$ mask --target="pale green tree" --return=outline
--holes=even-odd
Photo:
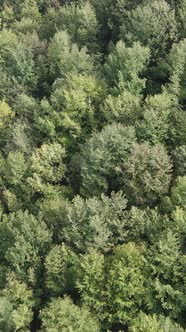
[[[171,319],[162,315],[159,316],[154,314],[155,315],[148,315],[142,312],[140,312],[140,313],[134,320],[129,328],[129,332],[150,332],[148,331],[155,332],[183,332],[185,331],[182,327],[170,320]]]
[[[6,100],[2,100],[1,102],[0,100],[0,126],[1,130],[5,128],[10,125],[11,121],[12,117],[13,119],[15,115],[13,110],[10,107],[5,101]]]
[[[74,304],[69,297],[64,297],[66,298],[61,298],[53,299],[46,308],[43,309],[40,314],[40,317],[42,321],[42,326],[41,331],[46,332],[54,331],[58,331],[71,332],[71,331],[78,332],[100,332],[99,326],[96,320],[92,316],[90,312],[85,308],[81,308]]]
[[[51,295],[60,296],[66,293],[70,293],[74,291],[75,287],[75,281],[77,277],[77,273],[78,263],[79,263],[78,258],[74,252],[68,247],[63,244],[59,246],[54,246],[50,251],[46,257],[45,263],[46,277],[46,286],[49,291]]]
[[[82,303],[90,309],[90,310],[98,315],[99,319],[103,321],[105,317],[105,312],[107,304],[105,294],[106,296],[105,289],[105,281],[106,283],[105,274],[105,260],[103,254],[99,253],[95,251],[91,251],[91,252],[84,255],[80,257],[79,267],[77,271],[77,278],[76,285],[80,293]]]
[[[181,252],[181,248],[177,234],[172,232],[173,231],[169,230],[162,233],[160,239],[151,249],[151,255],[149,252],[149,260],[152,262],[147,266],[152,269],[150,273],[148,273],[148,279],[147,294],[149,290],[150,297],[147,302],[147,306],[152,310],[160,314],[163,313],[168,316],[174,319],[179,319],[185,309],[184,286],[185,288],[184,273],[185,268],[184,265],[185,258],[184,260]]]
[[[49,45],[48,52],[48,59],[50,68],[50,72],[53,78],[55,79],[59,77],[65,79],[70,72],[74,72],[79,74],[88,73],[92,72],[93,68],[93,61],[91,57],[87,52],[87,49],[84,47],[79,50],[77,44],[72,43],[69,36],[67,32],[63,31],[58,31],[54,36]]]
[[[138,126],[138,134],[141,140],[148,141],[153,144],[165,143],[168,138],[169,130],[168,132],[169,126],[169,116],[174,106],[173,102],[170,95],[166,93],[149,96],[146,98],[144,106],[143,119]]]
[[[134,125],[137,120],[141,117],[142,113],[142,106],[141,97],[134,94],[126,90],[125,90],[120,93],[120,94],[116,96],[112,96],[111,94],[108,95],[104,102],[103,107],[103,114],[107,122],[111,123],[115,121],[115,122],[119,122],[126,125]]]
[[[72,2],[63,6],[58,13],[57,20],[57,25],[60,29],[68,32],[73,42],[77,43],[81,47],[86,46],[88,50],[92,53],[96,53],[99,49],[98,41],[99,25],[96,16],[94,8],[88,1],[82,2],[78,4]]]
[[[14,331],[25,331],[25,332],[29,331],[30,324],[33,318],[33,309],[34,305],[33,292],[28,288],[26,284],[22,282],[12,273],[10,273],[7,278],[7,282],[6,286],[3,291],[3,298],[1,298],[1,305],[6,306],[7,311],[4,311],[1,322],[5,321],[4,322],[3,327],[3,331],[7,332]],[[7,316],[7,321],[4,320]]]
[[[144,270],[143,248],[138,245],[131,242],[126,244],[117,246],[114,248],[112,256],[107,258],[107,263],[106,290],[106,297],[107,309],[105,313],[108,324],[120,324],[125,325],[132,321],[142,306],[143,298],[145,292],[144,281],[143,268]]]
[[[148,47],[144,47],[138,42],[133,43],[132,47],[127,47],[121,39],[113,48],[107,58],[104,66],[104,70],[107,81],[111,89],[115,89],[118,93],[119,92],[125,89],[133,93],[138,95],[142,91],[145,86],[145,79],[141,78],[140,75],[147,65],[150,58],[150,51]]]
[[[41,266],[42,262],[42,258],[51,242],[51,235],[47,228],[45,224],[42,220],[36,220],[34,216],[27,212],[18,211],[17,213],[13,213],[8,216],[4,216],[3,220],[0,227],[1,229],[1,237],[0,239],[2,251],[2,261],[23,280],[30,283],[34,285],[37,280]]]
[[[63,131],[63,139],[66,138],[66,143],[67,145],[77,139],[81,140],[85,140],[86,136],[91,133],[93,129],[98,125],[100,118],[100,104],[104,98],[106,92],[106,88],[104,83],[93,75],[81,74],[73,74],[71,73],[67,79],[65,84],[59,81],[54,86],[54,91],[51,97],[51,102],[52,106],[57,113],[56,118],[57,127],[59,127],[60,132]]]
[[[36,149],[32,154],[30,160],[31,166],[30,164],[31,176],[26,179],[31,188],[33,192],[44,194],[50,193],[50,189],[51,187],[59,184],[64,178],[66,167],[64,162],[65,154],[65,150],[63,146],[57,143],[52,144],[44,144],[39,148]]]

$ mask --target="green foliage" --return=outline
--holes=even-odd
[[[159,237],[163,230],[167,228],[167,226],[170,222],[167,216],[163,216],[158,213],[157,208],[155,209],[149,209],[151,208],[144,209],[140,209],[134,206],[133,206],[129,212],[127,216],[127,220],[126,224],[128,229],[127,240],[134,241],[138,243],[139,242],[143,239],[152,244],[153,243],[159,239]]]
[[[80,308],[72,302],[70,298],[66,297],[63,299],[61,298],[53,299],[51,303],[46,308],[42,310],[40,316],[42,320],[42,331],[48,332],[53,330],[54,331],[60,331],[68,332],[72,331],[77,332],[99,332],[99,327],[96,321],[92,316],[89,311],[85,308]]]
[[[132,47],[126,47],[125,43],[120,40],[113,48],[111,52],[108,57],[104,66],[104,70],[107,81],[111,89],[115,89],[118,92],[122,91],[125,89],[129,91],[134,94],[138,94],[142,91],[145,86],[145,79],[140,78],[140,75],[145,68],[149,60],[150,56],[150,52],[148,48],[141,46],[139,42],[134,43]]]
[[[15,123],[11,125],[7,136],[6,149],[7,151],[16,152],[21,152],[25,155],[30,155],[33,146],[33,142],[31,140],[30,129],[28,125],[25,123],[20,121],[18,122],[13,122]]]
[[[1,236],[0,240],[2,251],[2,259],[4,259],[6,265],[14,271],[22,279],[31,283],[31,284],[36,282],[31,279],[32,269],[37,276],[41,267],[42,257],[47,250],[51,242],[51,235],[48,230],[45,224],[42,220],[36,220],[35,217],[27,212],[18,211],[17,213],[14,213],[4,217],[0,225],[1,231]],[[6,234],[7,241],[4,243],[4,234]]]
[[[54,238],[57,237],[58,241],[64,241],[68,243],[73,247],[80,252],[85,252],[91,249],[95,249],[103,251],[107,251],[120,240],[124,240],[127,235],[127,226],[125,220],[125,212],[127,201],[120,191],[119,193],[112,193],[110,198],[104,195],[99,198],[94,197],[85,200],[79,196],[76,196],[71,202],[52,202],[50,207],[46,201],[47,206],[43,206],[43,217],[50,228],[56,228],[56,223],[57,223],[58,231]]]
[[[177,13],[178,11],[178,18],[177,23],[179,36],[181,39],[185,38],[186,26],[185,22],[186,14],[186,1],[184,0],[180,0],[179,2]]]
[[[39,1],[31,0],[24,0],[22,4],[20,6],[20,15],[19,20],[15,21],[14,26],[14,28],[16,32],[25,34],[35,32],[33,31],[37,30],[41,20],[41,16],[39,12],[39,9],[37,3]]]
[[[109,94],[104,103],[103,108],[104,117],[109,123],[114,121],[117,122],[122,123],[126,125],[134,125],[134,123],[138,120],[141,115],[142,111],[141,104],[141,98],[130,92],[126,90],[124,90],[117,96],[113,96]]]
[[[2,30],[0,33],[0,63],[3,68],[8,69],[11,64],[10,62],[11,60],[11,55],[15,47],[17,46],[18,42],[16,35],[12,32],[8,30]]]
[[[78,259],[75,253],[69,248],[63,244],[60,246],[55,246],[51,249],[46,258],[45,264],[46,274],[46,286],[50,293],[55,296],[59,296],[70,292],[74,290],[78,264]]]
[[[26,332],[39,330],[44,332],[96,332],[100,331],[129,332],[184,332],[186,307],[185,291],[186,281],[186,88],[186,0],[0,0],[0,328],[1,332]]]
[[[78,272],[76,284],[81,294],[81,298],[84,304],[96,313],[102,321],[104,317],[104,311],[106,304],[105,299],[106,293],[104,292],[105,282],[106,281],[105,276],[105,266],[104,258],[103,254],[97,253],[96,251],[92,251],[82,256],[81,255],[80,264],[78,270]]]
[[[186,218],[185,209],[181,208],[182,207],[177,206],[173,212],[172,211],[171,220],[172,221],[171,226],[172,232],[176,233],[178,235],[180,242],[181,247],[185,250],[186,244]]]
[[[113,255],[108,261],[106,290],[107,294],[108,315],[107,319],[110,324],[115,324],[119,323],[124,325],[132,320],[135,316],[141,306],[145,290],[144,285],[144,281],[143,270],[144,266],[143,253],[143,248],[131,242],[125,245],[117,246],[114,248]]]
[[[168,136],[169,122],[169,116],[173,107],[173,103],[170,95],[164,93],[160,95],[148,96],[145,102],[144,108],[143,119],[139,125],[138,134],[141,140],[148,141],[153,144],[158,144],[163,143],[167,140]]]
[[[27,167],[25,161],[25,159],[23,153],[19,152],[10,152],[7,158],[4,171],[4,175],[6,178],[7,182],[8,182],[13,185],[16,185],[20,183],[23,177]]]
[[[130,202],[130,203],[140,205],[147,204],[151,206],[163,195],[168,192],[171,179],[171,167],[172,169],[171,161],[167,153],[162,145],[150,146],[147,142],[142,144],[135,144],[128,159],[124,165],[124,186],[128,185],[127,186],[126,195]]]
[[[182,207],[186,207],[186,176],[182,176],[184,177],[178,177],[174,186],[172,189],[172,193],[171,197],[174,205],[178,205]]]
[[[152,280],[148,282],[150,287],[151,298],[148,302],[148,306],[152,309],[159,313],[163,312],[167,315],[173,318],[178,318],[180,314],[185,310],[184,287],[184,279],[183,275],[184,267],[184,261],[181,256],[180,245],[177,235],[172,233],[172,231],[168,231],[167,233],[163,233],[159,241],[152,250],[152,256],[154,257],[152,260],[152,272],[151,276],[153,276]]]
[[[142,311],[134,321],[132,325],[129,329],[129,332],[150,332],[148,331],[155,332],[183,332],[186,330],[184,330],[177,324],[172,321],[168,318],[161,315],[162,316],[152,315],[147,315],[144,313]]]
[[[66,78],[68,74],[74,72],[78,74],[88,73],[92,72],[93,68],[93,60],[87,52],[87,48],[83,48],[79,49],[77,45],[72,43],[68,34],[64,31],[58,31],[54,36],[50,43],[48,50],[48,59],[50,66],[50,70],[52,77],[57,78],[61,77],[62,79]]]
[[[14,113],[9,106],[3,99],[0,103],[0,126],[1,130],[8,126],[10,124],[11,120],[14,116]]]
[[[13,323],[10,319],[12,309],[12,305],[11,304],[7,299],[7,298],[1,296],[0,299],[0,329],[3,331],[7,332],[11,332],[13,327]]]
[[[169,56],[170,68],[170,74],[171,84],[170,86],[171,92],[175,94],[179,99],[182,104],[185,100],[186,96],[185,95],[185,82],[186,62],[185,50],[186,48],[186,39],[182,39],[179,43],[173,45]]]
[[[58,142],[53,144],[44,144],[39,148],[34,151],[31,157],[31,168],[32,176],[28,178],[28,182],[31,187],[32,191],[38,193],[43,193],[45,194],[50,193],[50,187],[58,184],[64,177],[65,172],[66,168],[64,162],[65,154],[65,150]]]
[[[168,4],[165,0],[157,0],[153,1],[145,1],[130,12],[129,12],[127,20],[126,18],[121,29],[121,37],[130,44],[135,41],[139,41],[143,45],[149,47],[151,51],[153,60],[159,56],[163,56],[169,48],[171,43],[176,40],[176,24],[175,13]]]
[[[81,174],[82,180],[81,193],[86,196],[100,195],[102,192],[107,193],[120,188],[121,184],[123,180],[122,169],[122,165],[126,160],[132,147],[136,141],[135,131],[133,127],[126,127],[120,124],[113,124],[105,127],[101,132],[93,134],[89,141],[85,144],[82,150],[81,155]]]
[[[51,101],[53,108],[57,111],[56,118],[57,126],[63,130],[63,135],[66,136],[66,144],[69,145],[74,139],[78,138],[84,139],[93,129],[96,125],[98,121],[100,116],[99,111],[99,105],[102,101],[105,94],[105,86],[100,80],[95,77],[91,75],[75,74],[71,74],[67,79],[66,83],[60,82],[56,82],[54,91],[51,97]]]
[[[86,46],[91,53],[96,53],[99,49],[99,44],[98,46],[97,36],[99,32],[99,26],[93,6],[88,2],[80,2],[78,5],[72,2],[62,7],[58,13],[57,20],[57,26],[62,30],[67,31],[71,38],[72,38],[73,42],[77,43],[81,47]]]
[[[13,273],[8,276],[7,280],[7,284],[3,292],[3,298],[1,298],[1,304],[3,301],[3,305],[6,305],[6,312],[4,308],[4,314],[2,318],[4,326],[6,332],[23,330],[21,331],[29,331],[29,327],[33,317],[33,313],[32,309],[34,304],[32,291],[27,287],[25,283],[20,282]],[[5,321],[6,317],[8,318],[8,321]]]
[[[173,152],[174,170],[175,174],[178,176],[182,176],[186,174],[186,145],[181,145],[183,146],[177,146],[175,150]]]
[[[175,147],[181,145],[185,145],[186,143],[186,112],[182,110],[178,109],[171,113],[170,121],[169,136],[170,144],[174,146]]]

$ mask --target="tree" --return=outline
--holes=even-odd
[[[127,237],[127,241],[135,241],[135,243],[140,243],[141,241],[145,241],[151,245],[152,244],[157,241],[164,230],[168,227],[170,227],[170,221],[168,217],[162,215],[158,212],[157,208],[153,209],[148,208],[144,209],[140,209],[134,206],[132,206],[132,207],[128,213],[127,217],[126,226],[128,230]]]
[[[129,201],[133,204],[142,205],[147,204],[151,206],[155,204],[159,198],[168,192],[171,179],[171,173],[172,165],[171,160],[168,155],[166,151],[162,145],[150,146],[147,142],[142,144],[135,144],[128,159],[124,164],[123,181],[123,188]],[[125,190],[127,185],[128,192]]]
[[[62,82],[56,82],[54,91],[51,97],[51,102],[53,107],[56,112],[57,110],[56,119],[58,129],[61,136],[61,129],[63,130],[63,134],[66,139],[66,144],[72,146],[75,140],[81,141],[86,139],[86,138],[98,124],[100,119],[98,118],[100,117],[99,106],[102,101],[104,97],[106,92],[105,84],[93,75],[81,74],[70,74],[66,81],[66,83]]]
[[[30,126],[26,123],[21,121],[14,121],[9,128],[6,138],[6,152],[20,152],[25,155],[23,156],[28,156],[30,155],[33,148],[33,143],[31,135],[31,130]]]
[[[93,6],[88,2],[80,2],[79,4],[73,3],[66,4],[62,7],[58,13],[57,20],[57,26],[62,30],[67,31],[73,42],[78,44],[81,47],[86,46],[88,50],[92,53],[96,53],[99,49],[98,41],[97,37],[99,32],[99,26]]]
[[[93,61],[91,57],[87,52],[86,48],[79,49],[77,45],[72,43],[68,34],[64,31],[58,31],[54,36],[49,45],[48,52],[48,58],[50,69],[51,76],[54,80],[59,77],[65,79],[69,73],[75,72],[76,74],[91,73],[93,70]]]
[[[80,308],[72,302],[70,298],[66,297],[63,299],[61,298],[53,299],[49,305],[41,311],[40,315],[42,322],[42,331],[48,332],[52,330],[68,332],[72,331],[77,332],[99,332],[99,326],[97,322],[86,308]]]
[[[105,260],[103,255],[95,251],[91,251],[91,252],[84,255],[80,257],[80,262],[79,267],[77,271],[77,276],[76,285],[80,293],[82,303],[86,306],[93,312],[97,314],[98,317],[102,322],[105,317],[105,311],[107,303],[106,304],[105,281],[106,281],[105,276]]]
[[[155,315],[148,315],[142,312],[134,319],[130,328],[129,327],[129,332],[150,332],[148,331],[155,332],[184,332],[185,330],[180,326],[169,319],[169,318],[162,315],[158,316],[154,314]]]
[[[75,283],[77,272],[78,262],[78,258],[74,252],[69,248],[63,244],[59,246],[54,246],[50,251],[46,257],[45,263],[46,277],[46,286],[50,294],[56,296],[61,296],[68,292],[73,294],[75,287]]]
[[[10,125],[11,121],[11,120],[14,116],[14,113],[9,106],[3,99],[1,102],[0,100],[0,126],[1,130],[5,128],[9,125]]]
[[[11,270],[15,272],[18,277],[23,281],[28,282],[32,285],[39,281],[39,274],[41,270],[42,258],[51,242],[51,235],[47,228],[45,224],[42,220],[36,220],[34,216],[27,212],[18,211],[17,213],[13,213],[8,216],[5,216],[0,226],[2,235],[0,239],[2,251],[2,260]],[[32,277],[34,273],[34,278]]]
[[[169,120],[169,116],[172,110],[174,105],[170,95],[165,92],[161,94],[152,96],[148,96],[145,101],[144,107],[143,120],[139,123],[137,132],[141,140],[148,141],[152,144],[156,144],[165,143],[168,138]]]
[[[174,319],[179,319],[182,315],[185,309],[184,288],[184,280],[183,276],[184,266],[184,261],[181,254],[179,239],[176,234],[172,233],[172,231],[168,230],[163,233],[160,239],[151,249],[151,253],[149,253],[149,258],[152,264],[148,265],[151,269],[151,273],[147,273],[150,277],[148,281],[148,288],[147,295],[150,290],[150,296],[148,300],[148,308],[155,312],[160,314],[163,313],[167,316],[171,317]]]
[[[125,90],[120,93],[120,94],[116,96],[108,95],[104,102],[103,109],[103,113],[106,120],[110,123],[115,122],[119,122],[125,125],[134,125],[136,121],[140,118],[142,113],[141,100],[140,96],[138,96],[126,90]]]
[[[21,330],[24,331],[29,331],[30,324],[33,318],[33,311],[32,311],[34,304],[33,295],[32,291],[28,288],[26,284],[17,279],[15,275],[12,272],[7,279],[7,284],[3,292],[3,296],[0,301],[4,308],[1,322],[4,328],[3,331],[8,332]],[[6,322],[5,320],[7,316],[8,320]],[[5,312],[5,308],[9,310]]]
[[[92,249],[106,252],[119,242],[125,239],[127,234],[127,226],[125,222],[125,212],[127,201],[120,191],[117,193],[112,193],[110,198],[104,195],[99,198],[93,197],[85,200],[79,196],[77,196],[73,199],[72,203],[67,205],[63,215],[63,220],[62,229],[58,230],[62,240],[68,243],[77,250],[82,253],[86,252]]]
[[[128,228],[126,214],[126,209],[127,201],[120,191],[117,193],[112,193],[110,198],[104,195],[99,198],[95,197],[87,199],[84,199],[79,196],[75,196],[71,202],[58,198],[58,200],[46,200],[41,207],[42,216],[48,226],[53,232],[53,237],[54,243],[60,244],[63,242],[70,245],[70,248],[74,248],[76,252],[84,253],[92,249],[106,252],[112,248],[117,243],[126,239],[128,232]]]
[[[170,91],[179,99],[180,103],[184,104],[186,99],[185,92],[185,81],[186,61],[185,51],[186,47],[186,39],[182,39],[179,43],[175,43],[172,47],[169,57],[170,75],[171,84],[170,85]]]
[[[12,305],[11,304],[7,299],[7,298],[1,296],[0,299],[0,326],[1,330],[7,332],[11,332],[14,327],[13,328],[13,323],[10,319],[12,309]]]
[[[114,190],[117,190],[121,188],[122,174],[122,164],[128,157],[133,145],[136,141],[135,132],[133,127],[126,127],[120,124],[114,124],[104,127],[102,131],[97,133],[94,133],[88,142],[83,146],[81,154],[81,160],[80,162],[82,183],[81,186],[81,193],[86,196],[100,195],[102,193],[109,193]]]
[[[180,247],[183,253],[185,252],[186,244],[186,223],[185,208],[178,206],[176,206],[171,215],[171,219],[170,229],[171,229],[173,234],[177,234],[178,237],[180,242]],[[184,257],[186,256],[183,256],[183,264],[184,262]]]
[[[180,176],[184,176],[186,173],[186,145],[181,145],[183,146],[177,146],[175,150],[173,150],[173,155],[174,167],[174,171],[175,175]]]
[[[66,167],[64,163],[65,154],[65,150],[63,146],[57,143],[52,144],[44,144],[39,148],[34,151],[31,157],[31,176],[27,180],[34,194],[35,193],[48,194],[50,195],[50,191],[52,191],[52,187],[58,185],[64,178]]]
[[[25,206],[30,198],[30,192],[25,183],[27,179],[28,173],[28,165],[27,161],[23,152],[19,151],[10,151],[6,157],[7,158],[1,157],[1,165],[0,169],[1,175],[1,200],[5,211],[15,211]]]
[[[11,65],[11,56],[13,51],[16,47],[18,43],[18,40],[16,34],[8,30],[2,30],[0,33],[0,63],[3,69],[8,70],[9,70],[9,66]]]
[[[175,147],[181,145],[185,145],[186,143],[186,113],[185,111],[178,108],[173,111],[172,112],[170,116],[169,138],[168,144],[169,143],[171,147]]]
[[[113,251],[113,255],[107,259],[106,293],[107,297],[106,301],[108,309],[105,313],[109,324],[111,326],[115,324],[120,324],[125,325],[132,321],[136,315],[142,305],[143,298],[145,290],[144,285],[144,281],[143,270],[144,266],[143,255],[143,248],[139,246],[134,243],[130,242],[130,243],[123,245],[116,246]]]
[[[25,44],[21,40],[17,45],[15,49],[12,50],[11,57],[11,64],[8,68],[8,72],[15,80],[18,84],[22,86],[23,91],[28,92],[32,91],[36,88],[38,77],[37,71],[36,71],[34,55],[32,49]]]
[[[176,1],[175,6],[176,4],[178,8],[177,9],[177,20],[178,32],[180,40],[184,38],[185,38],[186,27],[185,23],[186,11],[186,2],[185,0],[181,0],[177,3]]]
[[[40,35],[42,40],[44,39],[49,41],[54,35],[57,31],[56,26],[57,15],[57,11],[52,6],[48,8],[47,7],[47,11],[45,14],[42,18],[42,24],[40,27],[39,31],[39,35]],[[57,0],[56,1],[57,3]]]
[[[20,184],[21,181],[27,168],[26,162],[24,157],[23,153],[19,152],[10,152],[8,156],[5,164],[4,175],[6,179],[7,182],[12,185],[16,185]]]
[[[114,89],[118,92],[122,91],[125,89],[129,91],[134,94],[140,94],[145,86],[145,79],[140,78],[140,75],[145,68],[148,63],[150,56],[150,52],[148,48],[141,46],[139,42],[134,43],[131,47],[126,47],[125,43],[121,39],[113,48],[108,56],[105,64],[104,65],[104,70],[105,74],[108,84],[112,90]]]
[[[93,5],[95,9],[97,18],[101,27],[101,31],[100,35],[102,39],[102,41],[104,48],[104,52],[107,47],[107,44],[111,41],[117,41],[119,38],[120,28],[124,20],[125,21],[126,20],[128,11],[129,10],[136,7],[141,1],[142,0],[116,0],[113,4],[113,0],[101,0],[103,1],[95,0],[90,0],[90,1]]]
[[[2,10],[1,11],[0,18],[1,30],[6,29],[10,29],[10,28],[12,25],[15,19],[15,14],[13,8],[9,5],[7,5],[6,2],[3,6]]]
[[[13,27],[14,25],[14,29],[17,33],[21,33],[25,34],[34,32],[34,31],[39,29],[39,26],[41,22],[41,16],[37,3],[39,1],[31,0],[32,1],[24,0],[20,5],[20,9],[19,20],[15,21]]]
[[[134,9],[128,14],[128,19],[125,19],[123,25],[121,29],[121,38],[130,44],[134,42],[139,41],[143,46],[147,46],[150,48],[152,55],[152,60],[156,60],[160,56],[164,56],[171,45],[176,39],[176,24],[175,13],[168,4],[165,0],[162,1],[157,0],[151,1],[143,2]]]
[[[173,204],[178,206],[185,207],[186,207],[186,176],[182,176],[184,177],[180,177],[176,178],[176,180],[175,184],[172,189],[172,193],[171,196]]]

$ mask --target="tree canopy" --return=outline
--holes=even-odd
[[[0,0],[0,329],[4,332],[186,332],[186,112],[186,0]]]

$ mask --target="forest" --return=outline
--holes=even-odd
[[[0,0],[0,332],[186,332],[186,0]]]

